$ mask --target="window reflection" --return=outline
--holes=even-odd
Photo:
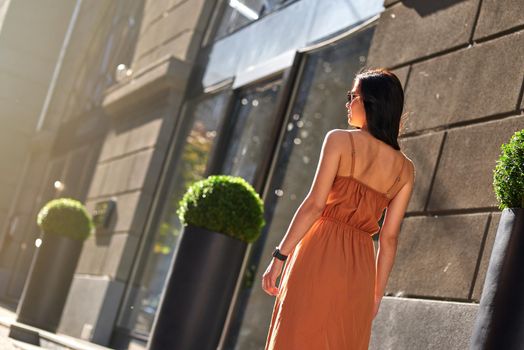
[[[299,0],[225,0],[227,4],[223,14],[222,19],[215,35],[215,40],[217,40],[228,35],[251,22],[258,20],[265,15],[277,10],[282,7]]]
[[[198,102],[188,103],[187,111],[184,116],[182,129],[178,132],[180,145],[175,145],[175,150],[180,150],[174,156],[172,162],[174,166],[165,202],[163,204],[163,209],[156,232],[149,244],[149,252],[145,260],[140,266],[144,266],[135,278],[135,285],[126,294],[125,308],[119,320],[119,325],[130,330],[135,333],[146,335],[150,332],[160,299],[174,251],[183,227],[179,221],[176,211],[178,207],[178,203],[190,185],[204,177],[210,153],[216,142],[217,130],[222,121],[225,105],[228,98],[227,94],[221,94]]]
[[[271,149],[270,145],[273,135],[271,134],[275,127],[275,115],[276,101],[282,82],[280,79],[263,86],[258,86],[245,91],[240,94],[235,110],[234,130],[228,148],[222,169],[222,173],[238,176],[253,184],[255,180],[255,176],[260,172],[260,168],[264,159],[270,155],[268,153]]]
[[[307,194],[312,183],[324,137],[328,131],[336,128],[347,129],[347,111],[345,107],[345,92],[351,88],[355,74],[365,65],[374,27],[354,34],[343,42],[331,45],[306,57],[306,62],[299,86],[297,95],[288,118],[284,137],[277,156],[277,162],[271,177],[265,203],[265,209],[268,216],[262,239],[258,240],[253,247],[244,279],[253,278],[255,283],[244,283],[241,294],[249,300],[242,302],[246,305],[237,307],[234,324],[242,323],[239,330],[232,329],[228,342],[229,346],[235,345],[234,349],[263,348],[271,315],[274,299],[268,297],[261,287],[259,282],[266,267],[270,260],[272,251],[282,239],[298,207]]]

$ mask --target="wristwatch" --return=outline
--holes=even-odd
[[[288,256],[286,255],[281,254],[280,251],[279,247],[277,246],[273,252],[272,256],[275,257],[280,260],[284,261],[286,260]]]

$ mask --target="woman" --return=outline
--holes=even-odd
[[[415,169],[412,161],[401,152],[397,141],[404,102],[404,93],[399,79],[387,69],[371,69],[356,75],[352,89],[348,94],[348,121],[356,130],[335,129],[328,132],[324,140],[318,165],[311,189],[294,216],[287,233],[273,253],[273,258],[262,277],[262,287],[267,293],[276,297],[264,350],[305,350],[312,349],[351,350],[368,349],[371,334],[372,322],[377,313],[395,257],[400,226],[412,193],[415,177]],[[379,247],[376,260],[372,236],[380,230]],[[377,224],[385,208],[386,213],[382,228]],[[280,286],[276,288],[276,279],[281,274]]]

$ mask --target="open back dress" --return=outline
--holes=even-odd
[[[406,159],[402,153],[400,172],[374,176],[369,171],[379,172],[379,166],[362,165],[363,177],[376,180],[387,176],[392,184],[387,191],[382,192],[354,176],[355,162],[358,162],[360,146],[355,148],[353,132],[364,131],[347,131],[351,144],[351,169],[348,176],[337,175],[327,199],[326,205],[321,215],[313,224],[288,256],[280,278],[279,290],[276,296],[270,325],[266,340],[265,350],[365,350],[369,347],[373,317],[375,277],[375,250],[372,236],[380,230],[378,222],[384,210],[399,189]],[[362,146],[363,154],[369,148]],[[395,164],[398,170],[398,159]]]

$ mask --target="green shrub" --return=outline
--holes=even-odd
[[[219,232],[248,243],[255,241],[259,236],[263,227],[266,223],[263,216],[263,202],[259,195],[249,183],[240,177],[225,175],[211,175],[205,179],[192,183],[180,201],[177,213],[183,225],[190,225],[207,229],[211,231]]]
[[[507,144],[502,144],[500,148],[502,152],[498,160],[493,173],[493,183],[499,209],[510,208],[524,208],[524,129],[515,133]]]
[[[88,238],[93,228],[93,224],[92,219],[81,202],[71,198],[58,198],[50,201],[43,206],[39,212],[37,218],[37,223],[42,230],[49,234],[61,235],[78,240],[84,240]]]

